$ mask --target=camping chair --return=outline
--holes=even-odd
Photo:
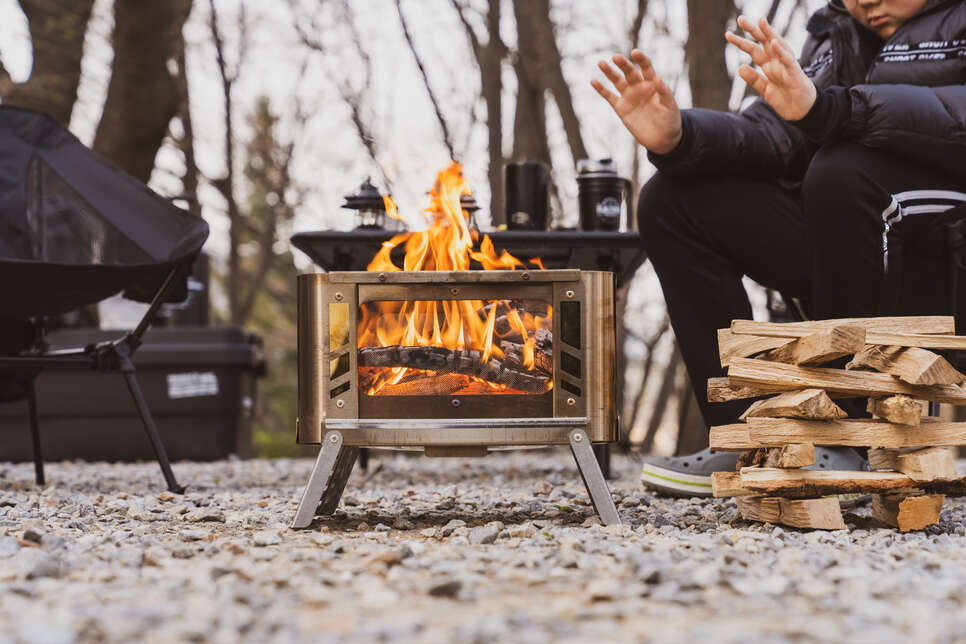
[[[45,484],[34,380],[43,368],[71,368],[119,372],[125,381],[162,470],[169,491],[182,493],[139,385],[132,357],[162,304],[186,298],[186,277],[208,234],[208,225],[199,217],[178,208],[89,150],[64,128],[42,113],[0,105],[0,344],[0,403],[26,399],[28,404],[37,484]],[[50,351],[44,337],[45,316],[57,315],[98,302],[121,291],[127,298],[150,303],[139,324],[120,339],[82,347]]]

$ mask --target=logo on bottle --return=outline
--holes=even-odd
[[[598,218],[606,220],[613,219],[617,219],[620,217],[621,209],[620,201],[614,197],[607,197],[597,203],[596,212]]]

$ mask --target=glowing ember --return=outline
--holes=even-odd
[[[361,305],[357,334],[360,357],[360,380],[369,395],[504,393],[542,393],[553,388],[550,371],[552,309],[547,303],[501,300],[378,301]],[[468,226],[468,215],[461,207],[460,196],[471,194],[462,177],[461,167],[455,162],[440,173],[431,193],[431,204],[424,212],[432,221],[427,231],[400,234],[385,242],[366,269],[370,271],[470,271],[473,260],[487,270],[523,268],[525,264],[505,251],[497,253],[490,238],[485,234],[477,250],[473,248],[480,234]],[[404,243],[406,248],[402,268],[392,263],[391,251]],[[387,215],[398,219],[396,204],[385,196]],[[437,347],[441,350],[421,350],[417,347]],[[531,263],[543,268],[538,258]]]

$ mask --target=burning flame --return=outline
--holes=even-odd
[[[523,368],[532,372],[535,368],[536,329],[551,329],[549,305],[545,316],[520,311],[508,300],[441,300],[437,301],[382,301],[361,306],[357,347],[441,347],[459,351],[470,350],[479,352],[479,362],[484,365],[492,359],[502,360],[505,356],[499,342],[508,336],[523,346]],[[439,173],[430,194],[431,204],[424,212],[432,222],[426,231],[401,233],[386,241],[367,267],[367,271],[463,271],[472,269],[472,261],[476,261],[486,270],[524,268],[525,264],[505,251],[498,253],[488,235],[484,235],[477,251],[473,246],[479,237],[478,231],[469,227],[467,214],[461,207],[460,196],[470,194],[459,164],[455,162]],[[422,371],[411,367],[381,367],[366,393],[375,394],[385,386],[397,384]],[[507,386],[466,375],[467,380],[485,384],[490,391],[510,390]],[[406,246],[402,268],[392,262],[391,252],[402,244]],[[396,204],[388,197],[383,197],[389,217],[399,218]],[[534,259],[532,263],[543,270],[540,260]]]

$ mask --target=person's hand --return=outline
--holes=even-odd
[[[756,41],[729,32],[725,34],[727,41],[750,55],[753,63],[758,66],[760,72],[745,64],[739,67],[738,73],[783,119],[790,121],[800,120],[807,114],[816,100],[816,88],[800,67],[789,45],[773,31],[766,18],[761,18],[757,26],[743,16],[739,16],[738,25]]]
[[[591,80],[591,84],[602,97],[607,100],[635,139],[648,150],[658,154],[666,154],[676,147],[682,137],[682,128],[680,111],[669,88],[655,72],[648,58],[638,49],[631,51],[631,57],[636,65],[623,56],[615,55],[612,59],[620,73],[605,61],[599,61],[597,65],[618,91],[616,95],[597,80]]]

